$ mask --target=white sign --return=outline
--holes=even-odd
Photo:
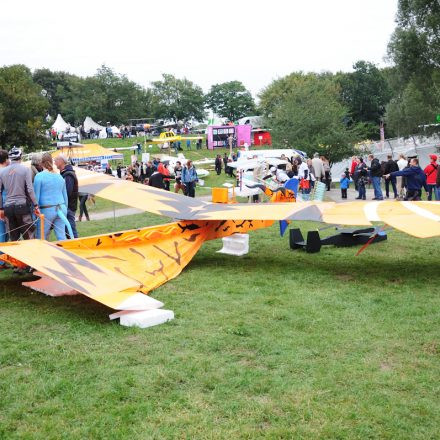
[[[137,160],[137,155],[131,155],[131,163],[134,164]]]
[[[150,153],[142,153],[142,161],[143,163],[147,163],[150,159]]]

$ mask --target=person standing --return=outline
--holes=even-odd
[[[228,168],[227,170],[228,166],[227,168],[228,158],[227,153],[224,153],[224,155],[222,159],[224,164],[225,175],[226,174],[228,174]]]
[[[117,166],[116,173],[117,171],[117,176],[120,180],[122,176],[122,168],[121,164],[118,164]]]
[[[14,146],[10,151],[8,155],[11,162],[8,166],[2,168],[0,172],[0,188],[6,192],[5,202],[0,196],[0,219],[5,221],[8,234],[11,241],[17,241],[21,236],[25,239],[33,239],[35,236],[35,231],[34,222],[32,218],[31,204],[33,204],[35,214],[39,216],[39,209],[32,183],[32,174],[30,169],[21,164],[22,150]]]
[[[431,201],[433,192],[436,200],[440,200],[437,198],[436,185],[438,170],[437,155],[431,153],[429,156],[431,160],[430,164],[426,168],[425,166],[424,172],[426,176],[426,180],[428,191],[428,201]]]
[[[150,161],[148,161],[147,164],[145,171],[145,175],[144,180],[148,180],[150,178],[154,171],[154,167],[152,162]]]
[[[437,172],[436,183],[436,200],[439,201],[440,201],[440,173]]]
[[[368,176],[367,167],[362,157],[358,158],[358,164],[354,172],[354,176],[356,176],[358,195],[357,200],[366,200],[366,186],[368,182]]]
[[[384,174],[386,175],[390,175],[394,172],[399,170],[399,168],[396,162],[392,159],[392,155],[388,155],[387,158],[387,162],[385,163],[384,170]],[[393,177],[385,178],[385,186],[386,198],[389,198],[389,188],[391,182],[395,200],[398,196],[398,193],[396,183],[396,178],[394,175]]]
[[[33,154],[31,160],[32,182],[34,182],[35,176],[40,172],[44,169],[43,168],[41,164],[41,155],[39,154]]]
[[[67,219],[71,227],[73,234],[73,238],[78,238],[78,233],[76,228],[75,217],[77,209],[78,201],[78,182],[76,174],[72,166],[68,163],[68,159],[63,155],[59,155],[54,160],[55,164],[60,171],[61,175],[64,179],[66,184],[66,188],[68,201],[67,212]],[[72,238],[69,234],[68,238]]]
[[[229,148],[230,154],[232,157],[233,143],[234,139],[232,134],[230,134],[227,139],[228,144]]]
[[[315,153],[313,158],[312,161],[312,165],[314,173],[316,180],[323,182],[325,178],[325,171],[323,162],[320,157],[318,153]]]
[[[167,161],[166,163],[162,164],[161,163],[162,167],[159,167],[159,171],[162,175],[163,177],[163,181],[164,189],[168,191],[170,190],[170,176],[169,165]]]
[[[35,196],[40,207],[41,213],[44,214],[44,230],[45,240],[48,240],[52,226],[54,229],[57,240],[66,240],[65,222],[66,218],[68,201],[65,181],[59,174],[54,171],[52,157],[50,153],[43,153],[41,161],[43,171],[39,173],[35,176],[34,183]]]
[[[367,157],[370,161],[370,168],[369,168],[371,180],[373,185],[374,191],[374,196],[373,200],[383,200],[383,194],[381,188],[382,169],[380,161],[371,154]]]
[[[418,159],[413,157],[410,161],[410,167],[402,170],[391,173],[392,174],[385,177],[395,176],[393,177],[402,176],[406,178],[407,192],[405,199],[411,201],[416,201],[421,200],[421,190],[423,186],[427,192],[428,189],[426,183],[426,176],[422,169],[420,168]]]
[[[186,148],[187,150],[191,150],[191,141],[192,140],[188,139],[186,141]]]
[[[329,162],[327,158],[323,157],[322,159],[323,163],[324,173],[324,182],[326,185],[326,190],[329,191],[331,190],[331,168]]]
[[[80,192],[78,193],[80,205],[80,209],[78,221],[81,222],[82,220],[83,215],[85,215],[87,221],[90,221],[90,219],[86,203],[89,198],[89,194]]]
[[[180,161],[177,161],[174,170],[175,179],[174,192],[177,193],[181,190],[184,192],[184,187],[182,184],[181,178],[182,176],[182,166]]]
[[[397,161],[398,171],[402,171],[404,169],[408,166],[408,161],[405,157],[404,154],[400,154],[398,159]],[[398,189],[398,191],[401,196],[404,192],[404,178],[400,176],[399,175],[396,179],[396,185]]]
[[[195,196],[195,189],[196,183],[198,179],[197,173],[195,168],[193,165],[191,160],[188,160],[185,166],[182,171],[182,182],[185,187],[184,191],[185,195],[194,198]]]
[[[219,175],[221,174],[222,166],[222,159],[220,155],[219,154],[216,156],[215,163],[215,168],[217,175]]]
[[[113,174],[112,167],[111,169],[110,163],[107,163],[106,165],[105,174],[110,175],[112,176]]]
[[[6,229],[6,224],[4,218],[0,218],[0,243],[3,243],[7,241],[8,237]],[[0,149],[0,171],[9,165],[8,152],[5,150]],[[3,207],[6,199],[6,191],[0,187],[0,198],[2,198]],[[6,263],[0,260],[0,270],[6,268]]]
[[[349,185],[350,181],[348,176],[346,175],[349,173],[343,173],[340,180],[341,198],[343,199],[347,199],[347,190],[349,187]]]

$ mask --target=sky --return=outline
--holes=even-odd
[[[207,92],[211,85],[234,80],[240,80],[255,96],[273,80],[295,71],[351,71],[353,63],[362,59],[384,67],[387,44],[394,29],[397,0],[225,0],[221,2],[186,0],[139,1],[89,0],[64,1],[42,0],[17,0],[2,2],[0,18],[0,65],[24,64],[33,69],[45,67],[54,70],[61,70],[83,76],[93,75],[99,66],[103,64],[145,86],[161,78],[162,73],[171,73],[181,78],[185,77],[199,85]]]

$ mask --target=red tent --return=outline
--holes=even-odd
[[[253,145],[255,146],[272,145],[271,135],[269,131],[261,129],[256,129],[258,130],[253,130]]]

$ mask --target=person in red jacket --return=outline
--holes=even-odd
[[[433,154],[430,154],[431,163],[426,167],[425,166],[424,172],[426,176],[426,180],[428,191],[428,200],[431,201],[433,192],[434,192],[436,200],[438,200],[437,195],[436,188],[437,172],[438,168],[437,159],[437,155]]]

